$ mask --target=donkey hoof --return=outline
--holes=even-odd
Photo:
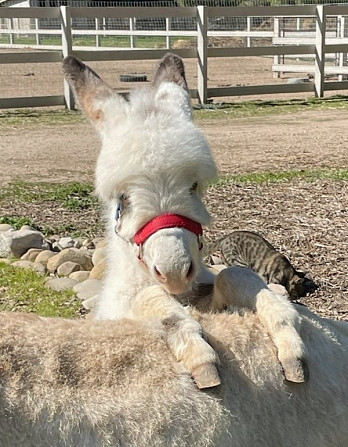
[[[302,359],[297,358],[295,359],[290,359],[282,363],[283,370],[285,378],[287,381],[295,383],[303,383],[308,381],[309,373],[308,368],[306,362]]]
[[[200,366],[196,368],[192,371],[192,376],[198,388],[201,389],[215,387],[221,384],[221,381],[215,365],[211,364],[206,364]]]

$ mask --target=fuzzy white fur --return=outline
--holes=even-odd
[[[294,384],[284,381],[273,344],[254,312],[246,311],[242,316],[238,313],[201,314],[197,312],[193,315],[208,336],[208,340],[221,359],[218,368],[223,385],[207,391],[198,390],[184,367],[174,359],[166,341],[174,327],[151,320],[146,323],[133,320],[105,321],[68,321],[60,319],[42,319],[26,314],[0,313],[0,447],[122,447],[299,447],[346,447],[348,443],[348,324],[321,319],[300,305],[297,309],[302,319],[301,335],[308,352],[308,359],[311,375],[308,383]]]
[[[216,176],[216,167],[207,142],[202,133],[192,121],[189,94],[185,88],[186,82],[181,59],[169,53],[161,62],[155,76],[155,87],[137,90],[131,94],[129,101],[124,100],[102,81],[92,70],[73,58],[66,59],[64,63],[65,75],[75,90],[78,100],[97,129],[102,139],[102,148],[98,159],[96,173],[96,191],[106,206],[109,242],[106,280],[95,314],[97,320],[113,320],[127,317],[142,319],[142,311],[149,317],[177,319],[181,321],[173,335],[171,344],[175,357],[187,359],[183,362],[193,375],[200,375],[191,368],[205,366],[209,376],[212,366],[217,360],[211,348],[201,337],[201,328],[186,312],[185,316],[173,297],[189,291],[194,283],[204,272],[197,236],[184,228],[160,229],[147,240],[141,250],[142,262],[138,260],[139,249],[132,240],[137,231],[152,218],[167,213],[181,214],[204,225],[210,224],[210,217],[201,200],[201,195],[208,182]],[[274,299],[275,295],[261,284],[258,291],[252,290],[251,295],[257,302],[266,301],[270,307],[266,308],[260,304],[255,308],[266,328],[270,332],[278,350],[287,351],[295,365],[304,357],[302,344],[295,327],[294,310],[285,301]],[[147,304],[134,310],[136,297],[147,287],[158,285],[151,306]],[[230,305],[230,289],[224,285],[222,294],[217,285],[216,295],[223,298],[224,306]],[[284,324],[290,338],[276,336],[280,331],[285,335]],[[219,382],[214,379],[205,381],[207,385]],[[251,307],[244,303],[242,294],[240,298],[242,306]],[[272,325],[272,314],[278,323]],[[285,357],[279,352],[280,362]],[[292,372],[285,375],[291,380]]]

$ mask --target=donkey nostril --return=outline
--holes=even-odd
[[[158,280],[164,281],[166,279],[164,275],[162,275],[162,274],[155,265],[154,267],[154,271],[155,275],[160,279]]]
[[[194,269],[192,261],[191,263],[187,272],[187,273],[186,277],[189,278],[193,275]]]

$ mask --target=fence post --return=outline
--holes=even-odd
[[[345,16],[340,15],[339,17],[338,15],[338,32],[339,30],[338,37],[344,39],[345,37]],[[339,53],[338,56],[339,67],[347,66],[347,52],[343,53]],[[343,75],[341,73],[338,77],[338,81],[342,81],[347,79],[347,75]]]
[[[35,19],[35,23],[36,37],[36,45],[40,45],[39,28],[39,21],[36,17]]]
[[[64,58],[72,54],[72,42],[71,23],[71,19],[70,8],[66,6],[60,6],[61,16],[62,41],[62,53]],[[67,81],[64,78],[64,94],[66,106],[69,110],[74,110],[75,104],[73,93]]]
[[[280,22],[279,17],[276,17],[275,15],[274,20],[273,38],[277,38],[280,37]],[[276,65],[280,65],[281,57],[280,55],[275,55],[273,58],[273,64]],[[280,71],[274,71],[273,74],[273,78],[280,78],[281,74]],[[272,43],[273,45],[273,41],[272,39]]]
[[[325,46],[326,24],[326,14],[324,5],[316,5],[316,28],[315,51],[315,97],[324,97],[324,88],[325,66]]]
[[[14,30],[13,18],[11,18],[13,17],[9,18],[9,27],[10,35],[9,33],[10,39],[10,45],[13,45],[14,43],[14,39],[13,28]]]
[[[135,18],[130,18],[129,26],[130,30],[130,48],[135,48],[135,38],[133,34],[132,35],[134,28],[135,30]]]
[[[249,16],[247,16],[247,32],[250,32],[251,30],[251,17]],[[251,47],[251,38],[249,35],[247,38],[247,47]]]
[[[198,95],[198,99],[201,104],[207,103],[207,62],[207,53],[208,35],[207,37],[208,24],[207,15],[205,6],[197,6],[197,46],[198,68],[198,76],[197,83]]]
[[[101,45],[101,37],[98,33],[98,32],[100,29],[100,19],[96,18],[95,19],[95,28],[97,32],[95,41],[96,43],[96,47],[100,47]]]
[[[171,18],[167,17],[166,18],[166,32],[169,32],[171,29]],[[166,38],[166,49],[170,49],[171,47],[171,39],[169,35],[167,33]]]

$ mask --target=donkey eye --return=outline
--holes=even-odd
[[[116,221],[120,218],[122,214],[125,209],[129,204],[130,203],[129,198],[126,194],[122,193],[118,198],[116,210],[115,215],[115,219]]]
[[[198,182],[196,181],[190,188],[189,190],[191,194],[192,193],[196,191],[198,186]]]
[[[125,207],[129,206],[130,202],[129,196],[128,196],[124,193],[122,193],[119,197],[119,202],[121,205],[122,209],[127,208]]]

